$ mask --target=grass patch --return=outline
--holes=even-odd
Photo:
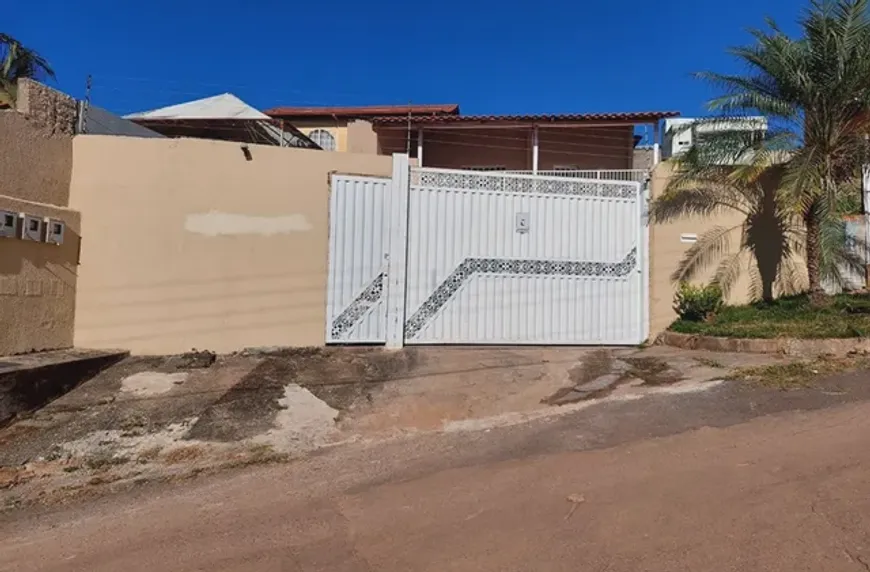
[[[829,303],[822,307],[814,307],[806,295],[781,298],[769,304],[758,303],[742,306],[725,306],[710,320],[703,322],[694,322],[678,320],[671,325],[670,330],[681,333],[734,338],[791,338],[806,339],[867,337],[870,333],[870,294],[841,294],[830,298]]]
[[[844,358],[834,358],[825,357],[814,360],[772,364],[763,366],[744,368],[735,371],[726,379],[751,382],[775,389],[788,390],[800,389],[812,387],[817,380],[835,374],[860,369],[866,369],[870,364],[867,358],[848,357]]]

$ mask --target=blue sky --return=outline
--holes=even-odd
[[[401,2],[397,0],[321,0],[317,2],[262,0],[150,0],[146,2],[95,0],[20,2],[4,16],[3,30],[43,53],[56,68],[59,89],[82,97],[88,73],[93,75],[93,103],[120,113],[144,110],[229,91],[261,109],[279,105],[337,105],[403,103],[460,103],[463,113],[542,113],[660,110],[679,110],[685,115],[702,114],[711,89],[691,77],[692,72],[708,69],[726,72],[740,69],[725,51],[728,46],[747,42],[746,27],[762,25],[764,16],[771,15],[790,31],[804,3],[784,0],[664,0],[501,1],[449,0],[442,2]]]

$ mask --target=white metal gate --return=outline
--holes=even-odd
[[[408,156],[396,155],[392,179],[333,174],[331,184],[327,343],[448,344],[532,344],[629,345],[643,342],[648,332],[648,236],[645,221],[646,199],[640,182],[408,167]]]
[[[646,283],[646,234],[642,231],[645,203],[640,183],[424,168],[412,169],[408,200],[405,343],[417,344],[637,344],[645,339]]]
[[[385,343],[386,306],[384,293],[386,268],[386,254],[388,250],[388,220],[391,179],[385,178],[339,175],[331,176],[331,186],[329,216],[329,257],[326,337],[327,343]]]

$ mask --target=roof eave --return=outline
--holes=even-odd
[[[590,114],[585,117],[580,114],[559,116],[530,116],[526,117],[510,116],[499,117],[451,116],[413,117],[406,119],[395,117],[371,118],[374,128],[407,128],[409,124],[414,127],[433,129],[439,128],[508,127],[524,127],[543,126],[568,127],[621,126],[654,123],[666,118],[680,116],[679,112],[644,112],[633,114]]]
[[[266,110],[265,114],[277,118],[294,119],[318,119],[339,117],[348,119],[355,118],[369,118],[381,116],[389,117],[404,116],[410,113],[413,116],[439,116],[443,115],[452,116],[459,114],[459,104],[422,104],[420,105],[347,106],[323,107],[277,107]]]

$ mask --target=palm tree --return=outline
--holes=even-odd
[[[705,163],[697,147],[676,163],[675,174],[664,193],[653,202],[650,208],[650,222],[665,223],[687,216],[712,216],[737,213],[740,221],[734,225],[716,226],[701,235],[683,257],[671,277],[674,282],[693,281],[714,266],[712,283],[717,284],[726,297],[745,268],[751,274],[752,297],[772,302],[775,293],[789,293],[795,289],[793,272],[783,272],[786,268],[794,270],[793,232],[792,219],[780,203],[777,191],[783,168],[773,166],[761,171],[736,170],[727,166]],[[790,275],[791,280],[776,279]]]
[[[763,166],[756,162],[736,167],[719,164],[708,155],[704,156],[701,148],[695,147],[684,157],[675,162],[675,172],[664,193],[651,204],[649,216],[652,223],[665,223],[689,216],[713,216],[738,213],[739,223],[714,227],[698,237],[697,242],[688,249],[670,278],[675,282],[693,281],[713,270],[711,282],[719,286],[726,297],[743,271],[748,271],[750,278],[750,297],[771,303],[775,296],[792,294],[806,290],[805,256],[806,233],[800,216],[789,210],[787,198],[779,191],[788,166],[780,161],[771,160],[769,164]],[[859,271],[862,262],[847,249],[845,224],[841,220],[828,217],[824,221],[820,235],[822,258],[820,262],[822,281],[842,286],[847,280],[842,270]],[[852,196],[857,195],[857,188],[847,189]]]
[[[49,63],[35,51],[24,46],[18,41],[9,35],[0,33],[0,108],[13,106],[17,98],[17,83],[19,79],[24,78],[42,79],[47,78],[55,79],[55,74]]]
[[[813,0],[800,22],[803,37],[792,39],[768,18],[766,30],[751,30],[755,44],[730,50],[750,70],[744,75],[731,75],[706,72],[698,75],[722,90],[724,94],[710,102],[710,109],[727,116],[764,115],[770,120],[770,128],[766,135],[736,153],[731,145],[730,157],[750,157],[756,171],[769,165],[772,154],[788,151],[790,157],[784,165],[777,203],[783,211],[798,217],[802,226],[803,246],[810,294],[817,302],[823,294],[823,267],[830,254],[822,250],[831,245],[828,238],[837,234],[839,194],[856,180],[867,155],[866,133],[870,133],[870,21],[867,14],[868,0]],[[703,145],[714,148],[729,137],[712,135]]]

